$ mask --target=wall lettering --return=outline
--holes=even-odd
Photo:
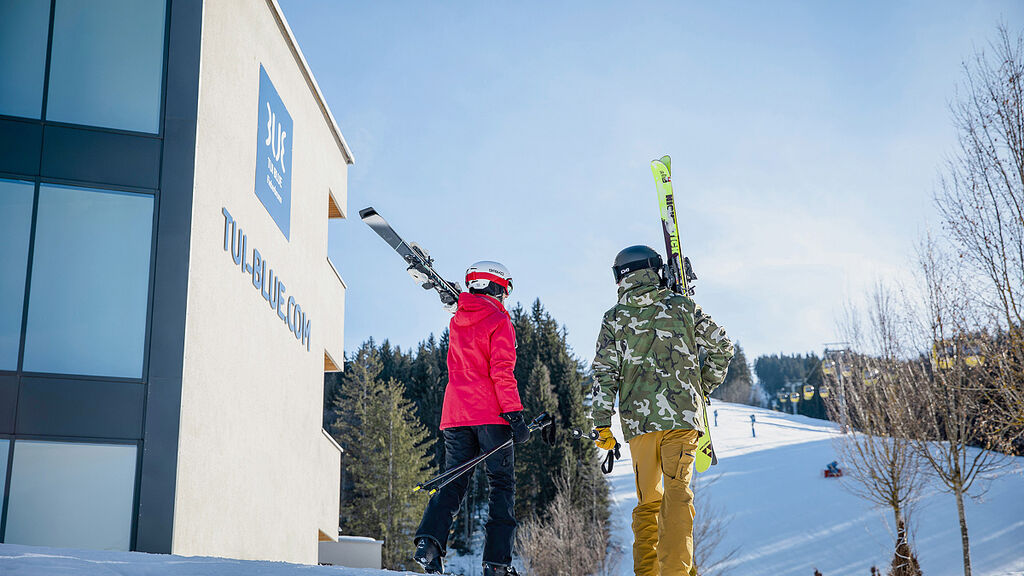
[[[247,246],[247,237],[239,223],[234,219],[226,208],[221,208],[224,219],[224,250],[229,252],[235,265],[250,278],[252,285],[282,322],[300,343],[310,350],[311,320],[292,295],[286,296],[286,286],[257,248],[253,248],[250,257]]]

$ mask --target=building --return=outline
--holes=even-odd
[[[316,563],[318,540],[337,536],[340,449],[321,428],[323,372],[337,369],[342,358],[345,285],[327,257],[328,220],[345,217],[350,152],[275,0],[14,0],[0,3],[0,306],[0,542]]]

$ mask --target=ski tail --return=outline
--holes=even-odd
[[[707,408],[708,400],[704,399],[704,404],[702,414],[704,432],[699,436],[695,458],[695,468],[696,472],[701,473],[705,472],[713,465],[718,465],[717,456],[715,452],[711,437],[711,432],[707,415]]]

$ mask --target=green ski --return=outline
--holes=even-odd
[[[658,193],[661,219],[667,255],[667,262],[665,268],[665,277],[669,288],[684,295],[692,296],[694,292],[693,282],[696,278],[690,265],[689,259],[682,255],[671,177],[671,158],[667,155],[651,162],[652,169]],[[714,451],[707,415],[707,406],[711,400],[702,397],[702,405],[704,430],[698,441],[695,467],[697,472],[704,472],[712,465],[717,464],[717,457]]]

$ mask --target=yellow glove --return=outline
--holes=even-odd
[[[609,426],[595,429],[598,434],[598,438],[594,440],[597,447],[602,450],[611,450],[615,449],[617,442]]]

